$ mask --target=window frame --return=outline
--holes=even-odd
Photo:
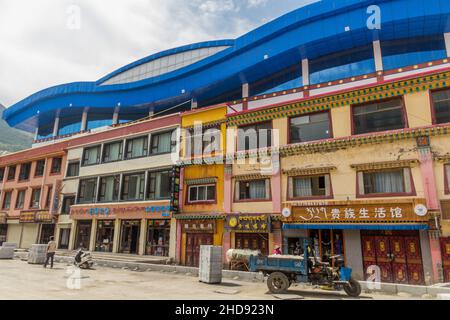
[[[46,190],[46,196],[44,205],[44,209],[50,209],[52,205],[52,201],[51,201],[53,197],[53,185],[47,185]]]
[[[30,180],[32,165],[31,161],[26,163],[24,163],[20,164],[20,167],[18,179],[19,182],[25,182]],[[24,166],[28,166],[28,172],[26,178],[22,178],[23,170]]]
[[[118,162],[124,160],[124,141],[122,140],[116,140],[118,141],[114,141],[103,144],[101,152],[101,163],[111,163]],[[120,144],[119,153],[119,157],[117,160],[113,160],[105,161],[105,154],[107,147],[108,147],[115,144]]]
[[[72,195],[64,195],[62,199],[62,204],[60,212],[60,215],[70,215],[70,207],[76,204],[76,195],[74,194],[70,194]],[[73,199],[73,203],[69,208],[69,212],[66,213],[64,209],[65,209],[65,203],[67,199]]]
[[[76,204],[85,204],[96,203],[96,201],[98,190],[98,177],[92,177],[90,178],[80,179],[79,181],[78,190],[76,198]],[[86,200],[80,201],[80,197],[82,185],[83,182],[90,181],[90,180],[95,181],[94,195],[90,201],[84,201]],[[83,199],[85,199],[85,196],[83,196]]]
[[[450,162],[446,162],[448,163],[444,163],[443,167],[444,169],[444,185],[445,183],[444,190],[444,194],[446,195],[450,195],[450,178],[449,174],[450,170]]]
[[[8,172],[6,176],[6,181],[9,182],[15,181],[17,177],[17,165],[10,165],[12,166],[8,166]],[[11,167],[12,168],[14,168],[14,177],[10,178]]]
[[[66,178],[72,178],[79,177],[79,173],[81,164],[80,160],[75,160],[73,161],[69,161],[69,163],[67,165],[66,174]],[[75,175],[69,175],[70,167],[74,165],[77,165],[77,174]]]
[[[2,210],[11,210],[12,200],[13,190],[4,190],[2,198],[2,207],[1,205]],[[10,196],[9,201],[9,205],[7,209],[5,205],[6,196],[8,195]]]
[[[332,119],[330,110],[324,110],[326,111],[321,111],[312,113],[299,115],[286,118],[288,119],[288,132],[287,136],[288,144],[310,143],[326,140],[335,138],[334,137]],[[317,115],[323,113],[327,113],[328,117],[329,127],[329,136],[328,138],[320,139],[305,141],[294,142],[292,138],[292,131],[291,131],[293,126],[292,124],[292,120],[295,119],[307,116],[312,116]]]
[[[185,203],[189,205],[206,204],[216,204],[217,202],[217,183],[212,183],[208,184],[197,184],[189,185],[187,186],[186,195],[186,201]],[[201,187],[205,187],[205,194],[207,199],[208,188],[210,187],[214,187],[214,198],[211,200],[205,199],[207,200],[191,200],[190,193],[191,188],[197,188],[197,199],[198,197],[198,188],[200,188]]]
[[[100,176],[98,182],[96,200],[97,203],[103,203],[118,202],[120,197],[121,176],[120,174],[115,174],[117,175],[110,175]],[[102,179],[106,179],[107,178],[118,178],[117,191],[116,198],[112,200],[103,200],[101,199],[102,185]]]
[[[97,165],[101,163],[102,149],[102,145],[95,145],[93,146],[85,147],[83,150],[82,158],[80,162],[82,168],[83,167],[87,167]],[[98,149],[97,158],[95,163],[87,164],[85,163],[86,159],[86,152],[93,149]]]
[[[128,138],[125,140],[124,151],[122,156],[123,158],[123,160],[130,160],[143,158],[148,156],[149,154],[149,139],[150,141],[148,134],[147,135],[143,135],[130,138]],[[144,145],[146,148],[144,154],[144,155],[133,157],[128,157],[128,149],[129,143],[135,140],[139,140],[137,139],[146,139],[146,143]]]
[[[351,132],[352,136],[379,134],[385,132],[407,129],[409,128],[408,115],[406,107],[404,94],[403,96],[384,99],[377,100],[359,104],[350,105],[350,114]],[[355,114],[355,109],[359,107],[363,107],[382,103],[386,103],[394,100],[399,100],[401,105],[402,116],[403,126],[402,128],[377,131],[373,131],[364,133],[356,133]]]
[[[50,175],[57,175],[61,174],[63,167],[63,157],[61,156],[57,157],[53,157],[52,159],[50,171]],[[55,162],[58,158],[60,162],[59,166],[59,170],[58,171],[54,171],[55,169]]]
[[[449,91],[450,93],[450,87],[445,87],[447,88],[443,88],[434,90],[430,90],[429,95],[431,112],[432,120],[432,125],[441,125],[450,123],[450,122],[446,122],[440,123],[437,122],[437,118],[436,107],[435,109],[433,94],[436,93],[443,91]]]
[[[412,167],[400,167],[398,168],[383,169],[371,170],[362,170],[356,172],[356,198],[372,198],[393,197],[407,197],[416,196],[416,191],[415,187],[413,174],[411,168]],[[408,170],[409,179],[409,183],[411,190],[409,193],[406,189],[406,181],[407,177],[405,177],[404,171],[403,172],[403,183],[405,192],[399,193],[401,192],[387,193],[377,193],[361,194],[360,189],[361,185],[360,184],[360,179],[359,175],[362,173],[363,184],[364,182],[364,173],[371,173],[392,171],[396,171],[396,170]],[[364,188],[364,185],[361,187]]]
[[[18,189],[16,195],[14,208],[16,209],[14,210],[23,210],[25,206],[26,197],[26,193],[27,189]],[[22,206],[20,207],[18,206],[19,196],[22,192],[24,194],[23,199]]]
[[[286,198],[290,201],[303,200],[311,200],[328,199],[332,199],[335,197],[334,196],[331,173],[323,173],[325,174],[304,175],[288,176],[288,181]],[[315,177],[325,177],[325,195],[300,197],[296,197],[294,194],[294,180],[297,178],[301,178],[305,179],[309,178],[313,178]],[[326,178],[327,177],[328,177],[329,187],[329,189],[327,193],[326,187],[327,183]],[[290,188],[292,185],[292,193],[290,192]],[[329,193],[329,195],[326,194]]]
[[[264,121],[246,125],[238,126],[235,140],[236,146],[236,152],[241,153],[249,153],[247,152],[263,149],[270,149],[272,148],[274,144],[273,138],[273,120],[268,120],[270,121]],[[243,150],[239,150],[239,130],[242,129],[247,130],[244,128],[257,127],[261,125],[266,125],[264,124],[268,124],[270,125],[270,129],[269,129],[271,141],[270,146],[262,148],[260,147],[260,143],[259,130],[257,130],[258,141],[257,142],[257,149],[248,149],[248,151],[245,147]],[[245,140],[244,142],[244,147],[245,145]]]
[[[256,202],[271,202],[272,200],[272,191],[271,178],[258,178],[260,179],[242,180],[236,180],[234,184],[234,190],[233,188],[234,197],[234,201],[235,203]],[[240,193],[241,191],[239,187],[239,196],[237,190],[237,185],[241,183],[253,182],[255,181],[265,181],[266,185],[266,198],[250,199],[241,199],[240,197]]]
[[[32,209],[39,209],[41,205],[42,188],[38,187],[40,188],[31,188],[31,195],[29,203],[29,208]],[[39,191],[39,197],[37,201],[37,205],[35,205],[34,196],[36,191]]]
[[[2,183],[4,181],[6,174],[5,175],[6,171],[6,167],[1,167],[0,170],[0,183]]]
[[[173,130],[169,130],[151,133],[151,135],[149,141],[148,155],[150,156],[154,156],[167,154],[171,154],[176,151],[177,141],[172,141],[172,137],[173,133],[177,130],[171,129]],[[172,149],[168,152],[153,152],[154,147],[153,146],[153,140],[156,136],[160,136],[166,134],[170,134],[171,138],[170,141],[170,149]]]
[[[34,172],[34,176],[35,178],[42,177],[44,176],[45,172],[46,160],[44,159],[40,159],[42,160],[37,160],[36,163]],[[43,173],[38,173],[39,163],[42,163],[43,161],[42,172]]]
[[[138,171],[136,172],[126,173],[122,174],[119,198],[121,202],[130,202],[137,201],[135,202],[145,201],[146,195],[146,184],[147,184],[146,180],[147,180],[145,171]],[[132,199],[128,198],[128,192],[127,195],[127,199],[124,198],[124,190],[126,182],[125,181],[126,177],[131,176],[136,176],[138,175],[142,175],[144,176],[142,198],[140,199],[134,198]]]
[[[158,170],[148,171],[147,174],[147,179],[145,189],[145,199],[148,200],[153,201],[170,200],[171,198],[171,184],[172,180],[171,169],[166,169],[168,170]],[[168,197],[160,197],[162,198],[155,197],[153,200],[150,196],[151,185],[150,187],[151,179],[151,174],[165,173],[166,172],[167,172],[169,176],[169,193]]]

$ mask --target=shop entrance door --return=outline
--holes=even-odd
[[[140,221],[123,221],[122,223],[120,252],[130,254],[138,254],[139,243],[140,225]]]
[[[2,242],[6,242],[7,236],[8,225],[6,224],[0,224],[0,246],[4,243]]]
[[[187,233],[186,244],[186,266],[198,267],[199,265],[200,245],[213,245],[213,233]]]
[[[76,239],[75,245],[75,249],[84,248],[85,250],[89,250],[90,238],[92,223],[92,221],[80,221],[78,222]]]
[[[41,229],[39,243],[42,244],[46,244],[48,243],[51,236],[54,236],[55,226],[54,224],[43,224],[42,226],[41,224]]]
[[[441,247],[442,259],[444,275],[444,282],[450,282],[450,237],[448,238],[442,238],[440,242],[441,242]]]
[[[408,233],[394,232],[390,235],[377,233],[363,232],[361,238],[362,242],[363,262],[365,271],[370,266],[374,265],[380,268],[381,281],[389,283],[418,284],[423,284],[424,282],[422,258],[420,248],[420,239],[418,234],[412,233]]]

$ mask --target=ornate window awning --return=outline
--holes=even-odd
[[[283,170],[283,174],[290,176],[290,177],[295,176],[305,176],[323,174],[327,174],[334,170],[336,170],[336,167],[332,166],[328,166],[330,167],[326,167],[306,168],[296,168],[288,170]]]
[[[237,181],[242,181],[255,180],[270,179],[271,176],[269,175],[263,175],[260,173],[252,173],[254,174],[249,174],[237,175],[233,176],[233,180],[234,179]]]
[[[185,180],[186,185],[192,185],[209,184],[213,184],[217,183],[218,178],[216,177],[209,177],[209,178],[191,179]]]
[[[410,167],[420,162],[419,161],[418,159],[409,159],[407,160],[389,161],[385,162],[371,163],[355,164],[351,165],[352,168],[358,171],[380,170],[387,169],[392,169],[399,168]]]

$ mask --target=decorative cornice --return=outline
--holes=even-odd
[[[208,184],[214,184],[217,182],[218,178],[216,177],[207,177],[209,178],[191,179],[185,180],[186,185],[191,185]]]
[[[342,107],[349,105],[361,104],[384,99],[402,96],[404,94],[446,87],[450,85],[450,71],[430,75],[397,81],[389,83],[342,93],[328,95],[314,98],[304,99],[298,102],[282,104],[270,108],[257,110],[253,112],[249,112],[228,116],[228,126],[235,126],[244,125],[281,118],[290,117]]]
[[[306,168],[296,168],[288,170],[283,170],[283,174],[284,174],[291,177],[294,176],[304,176],[322,174],[326,174],[336,169],[336,167],[332,166],[330,167],[326,167]]]
[[[269,179],[270,177],[270,175],[263,175],[260,173],[251,173],[253,174],[249,174],[237,175],[233,176],[233,180],[234,179],[237,181],[257,180],[265,179]]]
[[[360,136],[354,136],[342,138],[332,139],[306,143],[289,145],[281,147],[280,150],[281,156],[284,157],[302,154],[309,154],[323,152],[330,152],[343,149],[365,145],[385,143],[390,143],[403,140],[412,139],[423,136],[437,136],[450,134],[450,124],[445,125],[425,127],[421,128],[404,129],[382,133],[377,133]]]
[[[377,170],[386,169],[402,168],[406,167],[410,167],[415,164],[419,163],[419,159],[411,159],[407,160],[404,160],[390,161],[374,163],[352,164],[351,167],[356,170],[359,171]]]
[[[433,157],[435,158],[435,160],[446,163],[446,162],[450,162],[450,154],[446,155],[438,156]]]
[[[202,122],[202,127],[203,129],[207,129],[215,127],[220,127],[220,125],[227,122],[227,120],[226,119],[222,119],[220,120],[213,121],[207,122]],[[194,129],[195,126],[194,125],[190,125],[182,128],[188,130]]]

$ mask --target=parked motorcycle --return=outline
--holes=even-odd
[[[77,252],[74,258],[74,265],[82,269],[91,269],[94,263],[91,255],[90,252],[85,252],[81,247]]]

